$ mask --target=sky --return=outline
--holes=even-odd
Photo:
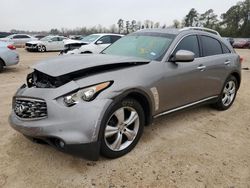
[[[228,10],[232,6],[236,4],[239,0],[38,0],[1,0],[0,7],[0,31],[9,31],[12,29],[36,31],[44,31],[49,30],[52,28],[62,29],[61,28],[73,29],[79,27],[87,26],[88,27],[100,25],[107,27],[117,23],[118,19],[129,20],[145,21],[146,19],[161,23],[162,24],[171,25],[174,19],[181,21],[191,8],[195,8],[200,14],[211,8],[215,11],[216,14],[220,15]]]

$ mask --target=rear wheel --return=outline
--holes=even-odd
[[[214,104],[213,105],[216,109],[221,110],[227,110],[233,103],[235,99],[237,93],[238,87],[237,79],[233,76],[230,76],[226,81],[225,83],[222,91],[217,102]]]
[[[143,109],[140,104],[136,100],[132,99],[126,99],[118,103],[111,108],[108,113],[102,126],[103,129],[101,135],[101,152],[103,156],[110,158],[116,158],[124,155],[132,150],[138,142],[142,134],[145,123],[145,117]]]
[[[46,47],[43,45],[38,45],[37,49],[39,53],[40,52],[45,52],[46,51]]]

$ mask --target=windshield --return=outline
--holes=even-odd
[[[51,36],[48,36],[41,38],[40,41],[47,41],[52,40],[50,39],[54,37]]]
[[[83,42],[90,43],[94,41],[101,36],[99,35],[93,34],[88,36],[87,36],[82,39]]]
[[[142,58],[152,60],[161,60],[175,37],[175,35],[166,34],[154,33],[135,33],[133,34],[132,34],[122,38],[109,47],[103,51],[103,53],[112,55],[129,56]]]

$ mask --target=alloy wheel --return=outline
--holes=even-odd
[[[120,151],[125,149],[131,145],[136,137],[137,136],[140,124],[139,116],[135,109],[131,107],[122,107],[118,109],[110,116],[110,117],[106,125],[104,133],[104,139],[107,146],[113,151]]]
[[[236,85],[234,81],[230,80],[225,86],[223,92],[222,102],[224,106],[229,106],[232,102],[234,99],[236,92]]]

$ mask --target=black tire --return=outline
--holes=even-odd
[[[40,52],[46,52],[46,47],[44,45],[40,45],[38,46],[37,47],[37,51]]]
[[[4,63],[0,58],[0,72],[2,72],[4,68]]]
[[[101,153],[104,157],[111,158],[117,158],[122,156],[128,153],[129,152],[135,147],[142,135],[145,123],[145,116],[144,111],[142,107],[139,102],[133,99],[128,98],[123,100],[122,101],[115,104],[109,108],[102,122],[100,133],[101,139],[100,137],[101,143]],[[113,135],[109,137],[105,136],[108,134],[107,131],[108,124],[112,124],[113,123],[115,128],[119,128],[118,132]],[[119,120],[115,118],[115,114],[119,111],[123,111],[124,113],[124,119],[123,128],[121,128],[121,123],[119,126]],[[117,149],[118,150],[111,149],[112,144],[111,143],[115,144],[116,140],[118,140],[119,135],[121,135],[121,142],[119,150]],[[132,117],[132,113],[136,114],[134,113],[137,112],[136,117],[137,117],[132,123],[127,125],[125,122],[128,122],[129,117]],[[133,133],[133,139],[131,136],[130,131],[134,132]],[[130,140],[127,135],[129,132]],[[113,127],[112,125],[108,127]],[[123,148],[121,148],[125,146],[127,147]],[[113,138],[114,142],[112,140]],[[116,123],[114,122],[117,121]]]
[[[92,52],[90,51],[83,51],[85,52],[81,52],[81,54],[92,54]]]
[[[32,142],[35,143],[43,145],[47,145],[48,144],[44,141],[40,139],[38,139],[25,135],[23,136],[25,137]]]
[[[223,111],[229,109],[233,103],[237,94],[238,88],[238,84],[237,80],[234,76],[230,75],[225,82],[223,86],[222,90],[218,99],[217,102],[212,105],[212,106],[218,110]],[[233,82],[235,85],[235,93],[234,95],[227,104],[224,102],[223,101],[224,97],[225,99],[225,95],[224,88],[225,90],[228,85],[230,81],[231,84]]]

